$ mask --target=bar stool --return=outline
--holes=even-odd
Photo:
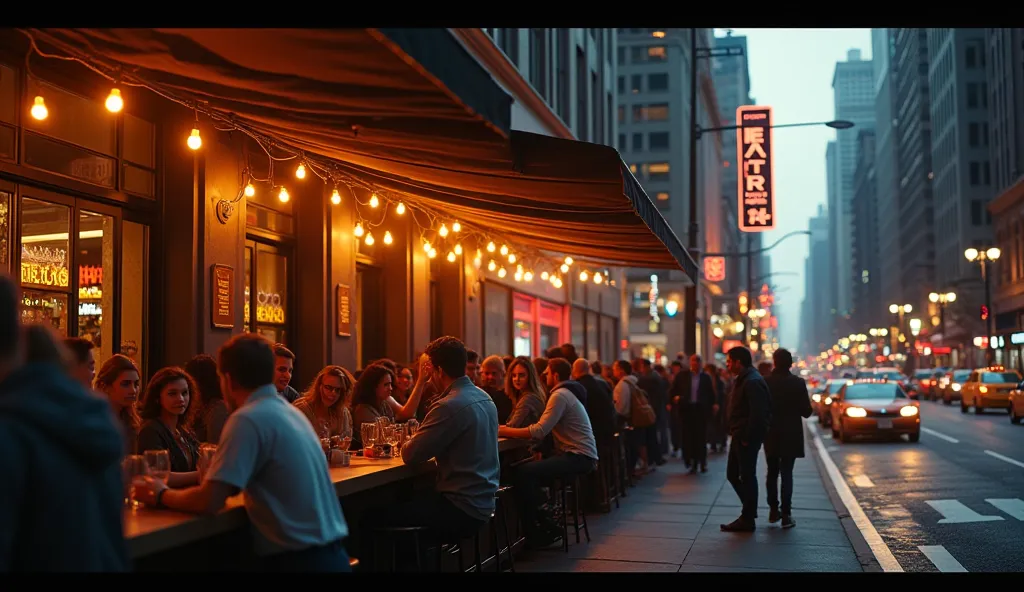
[[[568,553],[568,537],[569,507],[567,501],[570,493],[573,500],[572,509],[576,544],[580,543],[580,534],[581,527],[588,543],[591,541],[585,513],[579,495],[581,480],[579,475],[561,476],[558,480],[561,496],[563,531],[563,551]]]
[[[628,496],[627,487],[633,487],[632,469],[629,466],[629,456],[627,452],[627,445],[626,440],[628,433],[631,433],[632,428],[628,426],[617,434],[616,441],[616,450],[619,456],[619,463],[618,486],[620,494],[624,498]]]
[[[614,502],[616,509],[620,508],[620,493],[618,484],[619,480],[619,454],[617,441],[619,434],[614,434],[611,443],[604,447],[603,453],[599,462],[599,467],[606,499],[610,509],[612,501]]]
[[[384,527],[375,529],[373,543],[374,547],[375,565],[379,563],[378,544],[382,538],[390,543],[391,571],[397,572],[397,555],[396,550],[399,540],[405,537],[411,538],[414,546],[416,559],[416,572],[424,572],[425,556],[425,551],[434,545],[437,549],[435,568],[437,572],[442,572],[444,553],[456,554],[460,573],[464,571],[464,567],[460,544],[443,541],[436,532],[426,526],[409,526],[407,527]],[[477,540],[480,534],[476,534]]]
[[[502,573],[501,564],[502,554],[507,553],[508,559],[510,566],[509,571],[515,573],[513,550],[513,546],[508,521],[506,500],[511,498],[513,486],[503,486],[498,489],[495,495],[495,500],[496,504],[495,511],[491,518],[491,529],[495,551],[495,572]],[[499,540],[498,525],[497,516],[500,515],[501,525],[504,531],[505,547],[501,547]]]

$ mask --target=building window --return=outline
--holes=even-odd
[[[668,120],[668,103],[660,103],[648,105],[633,105],[633,122],[654,121],[664,121]]]
[[[643,133],[632,133],[632,152],[639,152],[643,151]]]
[[[648,75],[647,83],[648,85],[648,91],[654,92],[663,91],[667,91],[669,86],[667,73],[652,73]]]
[[[588,125],[589,121],[587,103],[588,103],[587,82],[587,69],[584,51],[577,47],[576,59],[577,89],[577,113],[576,132],[577,138],[583,141],[589,141],[589,136]]]
[[[504,28],[502,31],[502,49],[506,55],[518,69],[519,65],[519,30],[516,28]]]
[[[625,108],[622,104],[617,107],[617,120],[620,124],[625,122]]]
[[[71,244],[70,240],[71,218],[71,207],[27,198],[22,198],[20,215],[21,221],[21,242],[20,271],[21,283],[24,289],[23,298],[25,304],[21,319],[26,322],[38,322],[47,324],[63,336],[68,336],[69,298],[71,283]]]
[[[665,46],[652,46],[647,48],[647,57],[648,61],[663,61],[667,59],[667,54]]]
[[[557,88],[559,111],[559,115],[564,123],[571,126],[570,114],[571,108],[569,68],[571,61],[571,41],[569,29],[559,29],[559,43],[557,65],[558,70],[557,81]]]
[[[641,92],[642,88],[641,89],[642,81],[642,76],[638,74],[631,75],[631,81],[630,88],[632,93],[635,94]]]
[[[978,87],[976,83],[967,83],[967,104],[968,108],[978,108]]]
[[[657,192],[655,195],[657,202],[668,202],[670,198],[670,192]]]
[[[646,163],[642,165],[643,176],[649,181],[654,182],[665,182],[669,181],[670,165],[666,162],[661,163]]]
[[[667,132],[651,132],[648,139],[649,149],[653,151],[658,150],[669,150],[670,146],[670,134]]]
[[[548,70],[547,29],[539,28],[531,28],[530,49],[530,59],[531,63],[530,72],[531,83],[540,95],[546,99],[548,98],[547,79]]]
[[[618,94],[625,94],[625,77],[621,75],[617,77],[617,90]]]
[[[621,133],[618,136],[618,148],[619,152],[625,152],[627,148],[626,147],[626,135]]]
[[[626,65],[626,47],[617,47],[617,65]]]
[[[971,186],[975,186],[979,185],[980,181],[980,167],[979,163],[975,161],[971,161],[969,164],[969,183]]]
[[[973,225],[978,226],[983,225],[983,213],[984,203],[980,200],[971,200],[971,221]]]
[[[979,124],[975,122],[971,122],[969,125],[969,147],[977,147],[979,144]]]
[[[990,170],[990,166],[989,161],[984,161],[982,164],[982,184],[987,186],[991,184]]]
[[[974,68],[976,63],[976,48],[972,45],[966,48],[965,55],[965,64],[967,68]]]
[[[636,64],[646,61],[646,54],[644,47],[635,46],[630,48],[630,59],[631,63]]]

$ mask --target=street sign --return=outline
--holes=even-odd
[[[740,230],[746,232],[761,232],[774,229],[776,225],[775,221],[772,147],[772,108],[767,106],[745,105],[737,108],[736,114],[737,126],[737,161],[741,167],[738,177],[738,221]]]
[[[718,256],[704,258],[704,270],[705,280],[711,282],[720,282],[725,280],[726,276],[725,258]]]

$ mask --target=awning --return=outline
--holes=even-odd
[[[511,100],[446,29],[28,29],[35,39],[60,51],[106,64],[196,99],[296,149],[333,159],[342,171],[393,191],[414,196],[424,204],[533,248],[566,253],[592,263],[659,268],[681,268],[694,280],[698,268],[613,148],[509,130]]]

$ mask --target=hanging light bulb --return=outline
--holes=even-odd
[[[480,268],[482,264],[482,259],[478,256],[474,258],[473,262],[474,266],[476,269],[480,269]]]
[[[503,267],[501,267],[498,272],[498,277],[500,278],[504,278],[507,274],[507,270]]]
[[[476,250],[476,254],[475,256],[476,258],[480,258],[482,257],[482,253],[480,249],[479,248]]]
[[[30,113],[33,118],[40,121],[45,120],[48,116],[48,110],[45,104],[44,98],[41,96],[36,96],[34,99],[34,103],[30,110]]]
[[[553,286],[556,285],[558,279],[556,275],[552,274],[551,276],[550,274],[549,280],[550,282]]]
[[[508,247],[506,245],[502,245],[500,251],[501,255],[504,256],[508,255],[509,251]]]
[[[283,203],[288,202],[290,198],[289,194],[284,186],[282,186],[278,195],[279,200]]]
[[[600,272],[596,272],[593,277],[593,280],[595,284],[601,284],[603,281],[603,277],[601,273]]]
[[[564,263],[569,266],[573,265],[574,261],[572,257],[570,256],[566,256],[564,260]]]
[[[405,213],[406,209],[404,203],[400,201],[397,205],[396,208],[396,212],[398,215],[402,215]]]
[[[588,281],[589,277],[588,273],[585,270],[580,272],[579,276],[580,282],[584,282]]]
[[[463,251],[463,249],[460,244],[456,244],[454,248],[454,251],[456,255],[462,255]]]
[[[189,148],[195,151],[199,149],[202,145],[202,139],[198,127],[194,127],[191,131],[191,133],[187,140],[187,144]]]
[[[364,229],[361,223],[362,222],[357,222],[354,229],[354,235],[357,237],[362,237],[364,234]]]
[[[569,269],[569,265],[564,263],[560,266],[560,270],[564,273],[568,273]]]
[[[445,224],[442,224],[442,225],[439,230],[438,233],[442,238],[447,237],[448,233],[449,235],[449,230]]]
[[[514,275],[514,278],[516,282],[522,281],[523,277],[523,273],[522,272],[517,270]]]
[[[515,255],[510,253],[508,256],[508,260],[510,264],[514,264],[516,261],[516,257]]]
[[[550,275],[546,270],[541,272],[541,279],[544,281],[548,281],[550,276]]]
[[[487,251],[493,253],[495,250],[495,245],[493,242],[489,242],[486,247]]]
[[[429,251],[428,256],[431,260],[432,259],[436,258],[437,254],[437,252],[435,248],[431,247]]]
[[[383,241],[386,245],[391,245],[393,242],[393,238],[390,232],[391,231],[386,231],[384,236]]]
[[[244,191],[244,195],[247,197],[253,197],[255,193],[255,188],[252,184],[251,182],[245,186]]]
[[[527,270],[524,274],[524,280],[528,282],[532,282],[534,277],[532,271]]]
[[[335,188],[332,193],[331,198],[331,203],[338,206],[341,202],[341,197],[339,191]]]
[[[563,282],[559,276],[557,279],[556,277],[556,283],[555,287],[557,288],[561,288],[563,286]]]
[[[364,241],[367,246],[371,246],[375,243],[375,239],[373,237],[372,232],[368,232],[365,237]]]
[[[375,208],[379,207],[379,198],[375,195],[377,194],[372,194],[369,203],[370,207]]]
[[[452,231],[458,234],[461,230],[461,224],[457,221],[453,223],[452,227]]]
[[[112,88],[105,102],[105,106],[111,113],[118,113],[123,109],[124,103],[119,88]]]
[[[521,265],[517,265],[517,271],[522,272],[524,271],[524,269],[522,265],[520,264]]]
[[[453,251],[449,251],[447,256],[447,260],[453,264],[456,260],[456,255]]]
[[[304,163],[300,163],[296,169],[295,176],[299,179],[304,179],[306,176],[306,169]]]
[[[492,272],[496,270],[497,266],[494,260],[490,260],[488,266],[488,270]]]

